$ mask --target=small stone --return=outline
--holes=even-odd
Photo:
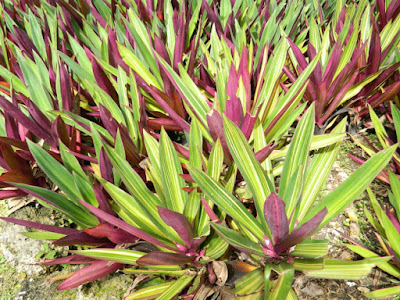
[[[363,293],[366,294],[364,293],[369,293],[370,291],[371,290],[365,287],[357,287],[357,291],[358,290]]]
[[[349,281],[345,283],[350,287],[353,287],[357,285],[355,284],[357,283]]]
[[[312,296],[313,297],[317,296],[321,296],[325,294],[323,289],[317,284],[313,282],[311,282],[307,284],[307,286],[302,289],[301,288],[301,293],[302,292],[308,296]]]

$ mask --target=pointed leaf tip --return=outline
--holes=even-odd
[[[321,224],[328,212],[327,208],[325,207],[313,217],[308,221],[295,230],[290,234],[283,239],[278,245],[276,245],[275,249],[277,253],[281,253],[286,250],[300,243],[305,240],[313,234]]]
[[[284,201],[275,193],[271,193],[266,199],[264,206],[264,217],[267,223],[272,235],[275,244],[279,243],[289,232],[289,222],[286,214]]]
[[[192,244],[193,236],[192,226],[191,225],[185,216],[181,214],[168,209],[163,207],[158,206],[157,208],[160,216],[165,223],[174,229],[183,240],[188,248],[190,248],[191,244]]]

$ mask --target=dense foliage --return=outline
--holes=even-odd
[[[312,278],[359,279],[376,266],[399,278],[399,182],[393,171],[399,173],[398,140],[400,129],[400,3],[394,0],[328,1],[294,0],[147,1],[141,0],[49,1],[1,0],[0,5],[0,166],[4,171],[0,177],[0,199],[33,195],[41,205],[57,210],[71,221],[71,227],[57,227],[4,217],[6,221],[38,229],[27,236],[52,241],[55,245],[79,248],[66,257],[44,260],[43,264],[83,264],[87,265],[64,280],[57,289],[71,289],[119,270],[129,274],[148,274],[146,281],[126,299],[172,299],[176,297],[202,299],[218,294],[249,299],[297,299],[291,285],[297,270]],[[367,212],[370,222],[378,232],[385,255],[381,256],[358,245],[348,247],[365,258],[357,261],[340,261],[327,258],[328,241],[311,239],[313,235],[354,201],[377,176],[393,186],[390,201],[396,210],[384,212],[372,194],[371,199],[377,219]],[[321,199],[321,193],[347,131],[355,136],[362,126],[375,129],[383,149],[355,138],[371,158],[367,161],[351,157],[363,165],[336,189]],[[393,122],[394,138],[388,136],[380,115]],[[372,292],[366,296],[379,297],[383,292]],[[396,287],[383,295],[399,293]]]

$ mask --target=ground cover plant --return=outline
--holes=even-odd
[[[397,142],[389,139],[375,112],[391,117],[398,130],[400,14],[396,1],[357,2],[265,1],[71,1],[0,1],[0,102],[1,112],[0,165],[4,171],[0,178],[0,199],[30,195],[42,205],[56,209],[72,222],[71,228],[50,226],[6,217],[1,219],[40,230],[26,234],[33,238],[48,240],[71,249],[69,256],[44,261],[44,264],[87,264],[64,280],[59,289],[73,288],[120,270],[129,274],[148,275],[126,299],[172,298],[243,297],[251,299],[274,299],[297,298],[291,287],[296,270],[310,277],[341,279],[359,279],[376,266],[391,266],[391,253],[383,257],[370,257],[357,261],[339,261],[326,258],[328,241],[314,241],[310,237],[335,217],[361,193],[375,177],[389,179],[388,164],[393,156],[392,171],[397,169]],[[323,199],[319,197],[346,131],[358,130],[352,125],[370,117],[384,150],[365,148],[371,157],[338,188]],[[351,112],[350,116],[339,122],[336,116]]]

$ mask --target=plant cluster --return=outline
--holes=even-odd
[[[395,130],[400,130],[399,98],[400,92],[400,3],[396,1],[324,1],[298,0],[276,1],[254,0],[189,1],[185,0],[163,1],[121,0],[71,1],[57,0],[19,1],[1,0],[0,6],[0,167],[4,170],[0,178],[0,199],[31,195],[42,205],[60,211],[71,223],[71,227],[60,227],[3,217],[5,221],[37,229],[26,236],[50,241],[55,245],[80,248],[61,258],[45,259],[43,264],[85,264],[80,270],[64,278],[58,289],[70,289],[120,270],[125,273],[148,275],[126,299],[206,299],[212,297],[259,299],[297,299],[292,284],[296,270],[315,278],[359,279],[377,265],[394,276],[397,248],[390,246],[393,231],[384,231],[379,222],[387,222],[375,200],[373,204],[379,220],[368,218],[379,232],[386,256],[358,252],[366,258],[355,262],[328,259],[328,240],[312,240],[313,235],[340,213],[362,193],[376,176],[397,177],[385,169],[388,165],[395,171],[399,166],[396,140],[389,139],[374,110],[394,121]],[[367,148],[371,158],[335,190],[320,200],[319,195],[334,163],[347,129],[352,132],[368,117],[372,120],[384,150]],[[397,193],[399,183],[395,183],[391,202],[398,213]],[[388,210],[388,219],[399,230],[395,215]]]

